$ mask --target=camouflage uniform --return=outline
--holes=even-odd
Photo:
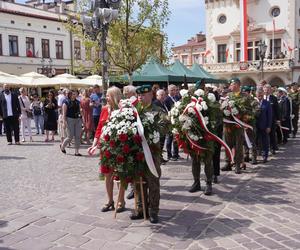
[[[294,136],[297,134],[298,128],[299,113],[300,99],[300,92],[298,91],[296,91],[289,94],[289,95],[292,100],[292,110],[293,118],[292,120],[293,130],[292,132]]]
[[[243,163],[243,153],[244,133],[244,129],[237,126],[233,124],[230,124],[224,123],[224,134],[225,140],[228,145],[231,149],[233,148],[235,149],[234,160],[235,165],[237,170],[239,171],[241,163]],[[242,101],[243,105],[245,109],[242,115],[244,116],[248,116],[253,113],[252,107],[251,104],[251,97],[246,95],[246,94],[240,92],[238,93],[230,93],[229,96],[230,99],[235,101],[237,100]],[[230,166],[230,162],[228,156],[226,155],[226,167],[222,168],[222,170],[232,170],[227,167],[228,166]],[[243,121],[247,123],[250,122],[246,119],[240,119]]]
[[[212,158],[212,154],[208,154],[205,158],[204,163],[204,170],[206,178],[206,181],[207,185],[212,185],[212,181],[214,173],[213,163]],[[196,182],[200,181],[201,163],[201,155],[191,154],[192,162],[192,172],[195,183]]]
[[[160,181],[159,181],[161,174],[161,167],[160,169],[161,161],[161,153],[160,142],[156,143],[158,144],[153,145],[149,145],[151,150],[154,163],[159,177],[155,177],[149,170],[142,179],[146,182],[143,187],[145,200],[146,212],[150,214],[158,214],[159,210],[160,194]],[[162,133],[161,134],[165,133],[168,128],[169,123],[166,115],[161,108],[153,104],[143,109],[143,112],[151,112],[158,113],[159,118],[160,116],[159,123],[156,127],[161,128],[164,130],[158,132]],[[136,189],[138,200],[137,204],[138,206],[138,212],[142,212],[142,201],[140,193],[140,184],[136,184]]]

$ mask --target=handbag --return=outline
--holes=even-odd
[[[28,118],[31,119],[33,118],[33,114],[31,110],[25,110],[26,113]],[[22,97],[20,97],[20,99],[24,108],[26,108],[24,103],[22,99]]]

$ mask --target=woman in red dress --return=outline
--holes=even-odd
[[[92,146],[88,150],[89,154],[91,154],[94,147],[98,145],[101,135],[103,126],[108,122],[110,115],[113,110],[118,109],[118,105],[122,97],[122,94],[120,89],[116,87],[112,87],[107,90],[106,99],[108,104],[102,108],[99,121],[98,126],[95,133],[95,137]],[[108,202],[102,208],[101,212],[106,212],[110,210],[114,210],[113,191],[113,173],[112,168],[101,166],[101,173],[105,175],[105,181],[107,194],[108,198]],[[119,204],[117,204],[117,212],[123,212],[125,209],[125,202],[124,197],[125,193],[125,189],[120,185],[120,193],[119,198],[120,196]]]
[[[93,121],[92,112],[92,108],[90,105],[89,90],[85,89],[83,93],[83,97],[80,103],[83,115],[83,132],[85,133],[86,141],[87,144],[90,144],[90,136],[93,129]]]

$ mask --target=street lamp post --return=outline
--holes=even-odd
[[[93,40],[98,41],[99,45],[101,49],[102,71],[102,79],[103,91],[104,91],[103,95],[105,96],[108,86],[108,63],[107,40],[107,36],[109,28],[109,25],[112,21],[117,19],[118,15],[118,11],[120,4],[121,0],[93,0],[91,6],[90,11],[92,14],[92,16],[84,15],[81,16],[81,21],[83,24],[84,33],[88,36]],[[101,32],[101,38],[102,39],[98,40],[98,36]]]
[[[260,41],[258,45],[259,49],[259,54],[261,62],[260,61],[261,76],[261,80],[265,79],[264,78],[264,61],[265,55],[267,48],[267,46],[264,41]]]

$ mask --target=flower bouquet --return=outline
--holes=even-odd
[[[145,172],[145,165],[144,154],[142,146],[142,139],[138,132],[137,114],[133,105],[130,100],[122,100],[120,104],[120,109],[113,111],[108,122],[103,128],[100,140],[100,149],[101,171],[104,173],[114,172],[114,177],[120,179],[122,184],[126,187],[128,183],[135,180]]]
[[[210,93],[206,94],[202,89],[198,89],[192,94],[186,90],[182,90],[180,93],[182,97],[181,101],[176,102],[171,111],[171,122],[173,126],[173,131],[180,147],[184,149],[185,153],[190,154],[197,154],[203,159],[211,156],[214,151],[214,142],[221,143],[226,149],[230,151],[227,145],[219,138],[214,133],[215,128],[217,121],[217,117],[220,111],[219,103],[217,102],[214,94]]]

